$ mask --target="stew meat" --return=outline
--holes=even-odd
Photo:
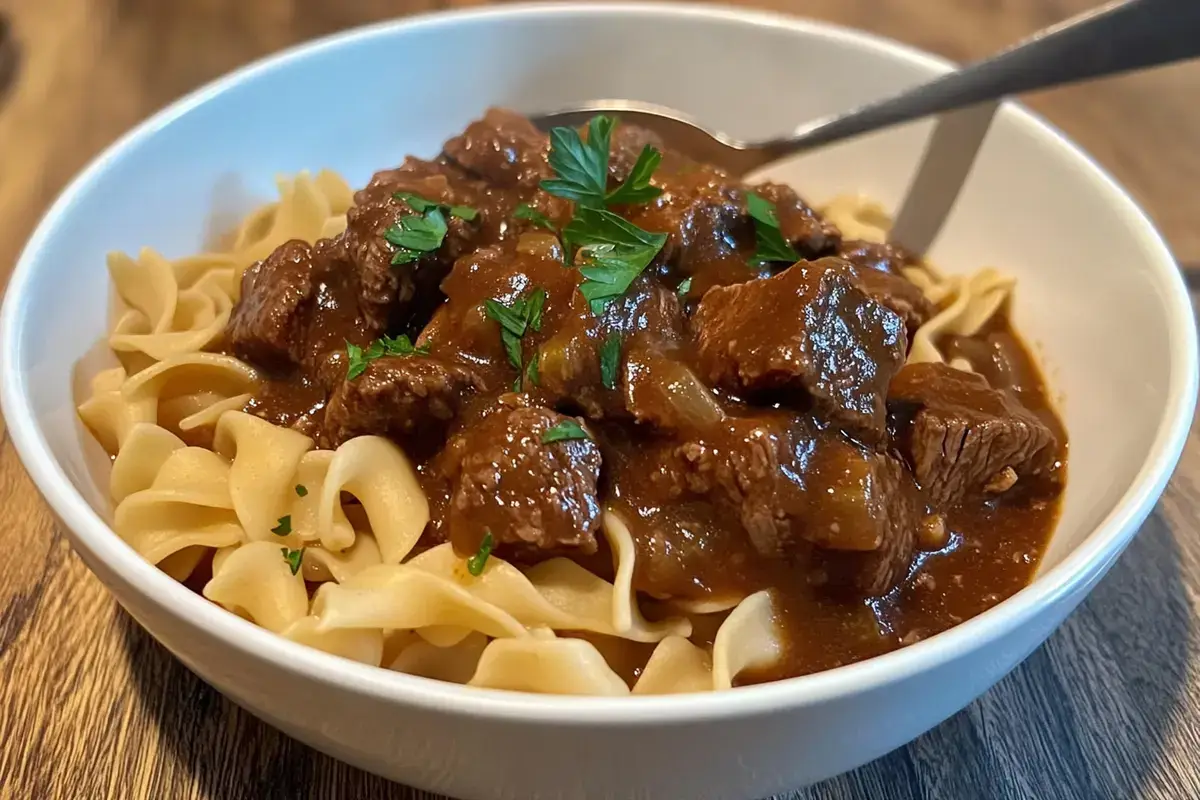
[[[837,228],[783,184],[761,184],[753,192],[773,205],[780,237],[802,259],[796,263],[760,263],[746,185],[670,151],[649,132],[621,125],[612,130],[609,187],[628,179],[646,144],[663,152],[652,182],[660,194],[616,209],[624,219],[666,240],[642,274],[604,308],[591,308],[558,234],[576,213],[575,204],[541,186],[554,176],[549,138],[515,113],[492,109],[429,161],[413,158],[378,174],[357,194],[342,236],[312,244],[290,241],[247,271],[227,332],[230,350],[269,375],[247,410],[313,437],[325,448],[368,433],[391,437],[414,457],[433,510],[427,542],[450,541],[462,556],[473,555],[490,532],[498,555],[524,564],[564,554],[603,572],[610,560],[598,532],[604,507],[622,514],[636,538],[635,587],[651,600],[719,600],[773,587],[790,645],[786,662],[751,681],[807,673],[874,655],[942,630],[998,602],[1028,582],[1055,521],[1064,475],[1066,439],[1036,369],[1002,312],[974,337],[947,337],[942,349],[973,364],[975,372],[905,361],[912,334],[937,311],[901,270],[919,262],[895,246],[843,240]],[[388,230],[434,206],[474,212],[444,214],[445,233],[436,249],[398,256]],[[384,336],[394,345],[353,371],[351,352]],[[505,337],[491,305],[514,310],[524,333]]]

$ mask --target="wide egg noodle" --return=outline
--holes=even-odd
[[[301,172],[293,178],[278,178],[277,185],[280,198],[278,202],[262,207],[250,215],[239,228],[235,236],[232,253],[238,267],[238,278],[252,264],[267,257],[280,245],[289,240],[296,239],[311,243],[344,227],[345,214],[352,203],[353,193],[347,183],[335,173],[323,169],[314,179],[308,172]]]
[[[218,453],[231,460],[230,495],[242,526],[251,540],[266,541],[277,537],[271,530],[278,526],[295,494],[293,478],[301,459],[314,446],[311,439],[295,431],[277,426],[252,415],[237,411],[226,411],[217,422],[214,445]]]
[[[296,495],[292,502],[290,515],[292,529],[301,541],[308,542],[319,540],[324,552],[339,552],[356,545],[360,539],[347,517],[340,496],[329,507],[330,521],[322,537],[320,522],[322,500],[330,466],[335,456],[335,451],[325,450],[313,450],[304,454],[297,467],[292,491],[297,492],[296,487],[303,487],[304,496]],[[373,550],[376,564],[381,562],[378,547],[372,534],[370,546]]]
[[[538,636],[519,639],[497,639],[488,644],[481,656],[476,670],[468,685],[485,688],[553,694],[609,696],[625,696],[630,694],[630,688],[609,666],[597,649],[587,641],[571,638],[551,638]]]
[[[81,420],[109,455],[116,456],[133,428],[140,423],[156,424],[157,420],[157,403],[154,397],[140,397],[131,402],[122,393],[121,389],[127,378],[125,367],[115,367],[98,373],[92,380],[90,396],[77,409]]]
[[[286,549],[274,542],[253,541],[238,547],[218,562],[214,558],[213,577],[204,587],[203,593],[205,597],[229,610],[241,613],[258,625],[276,633],[281,633],[308,614],[309,601],[303,578],[298,572],[294,574],[282,551]]]
[[[328,583],[321,586],[314,600],[313,613],[321,618],[321,629],[362,628],[414,630],[430,626],[443,626],[478,631],[492,637],[522,637],[530,635],[524,625],[499,607],[481,600],[454,582],[414,567],[387,563],[361,571],[342,584]]]
[[[407,643],[386,667],[394,671],[465,685],[475,675],[481,656],[490,641],[482,634],[471,631],[456,644],[440,647],[418,637],[409,639]]]
[[[312,616],[305,616],[288,625],[281,634],[284,638],[338,656],[373,666],[380,666],[383,656],[384,638],[381,631],[372,629],[321,629],[319,618]],[[305,558],[307,560],[312,551],[307,551]]]
[[[662,639],[645,665],[632,690],[632,694],[668,694],[711,691],[714,687],[713,682],[712,656],[706,650],[695,645],[683,637],[673,636]]]
[[[110,480],[110,494],[114,502],[118,504],[131,494],[150,488],[167,460],[174,452],[187,446],[181,439],[165,429],[151,423],[137,423],[131,427],[124,444],[114,460]]]
[[[342,583],[368,568],[380,565],[382,561],[377,544],[372,534],[357,531],[353,546],[341,551],[333,551],[320,547],[313,546],[306,549],[303,567],[305,580],[315,583],[322,583],[330,581]]]
[[[336,509],[340,507],[342,492],[348,493],[358,500],[367,515],[384,563],[397,564],[412,551],[430,518],[429,504],[419,484],[415,469],[403,451],[388,439],[377,436],[360,436],[340,445],[329,464],[324,485],[321,489],[317,523],[318,535],[329,549],[345,549],[352,541],[339,541],[335,535]]]
[[[229,492],[229,465],[215,453],[201,448],[189,447],[174,450],[165,458],[150,487],[129,494],[115,507],[113,530],[147,561],[155,564],[185,548],[196,546],[215,549],[234,545],[244,540],[245,536],[234,511]]]
[[[713,644],[712,658],[713,672],[713,689],[720,690],[730,688],[738,675],[748,669],[766,668],[778,662],[783,652],[782,634],[774,610],[770,591],[763,590],[749,596],[733,610],[719,628]]]

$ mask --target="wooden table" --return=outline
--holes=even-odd
[[[240,711],[182,667],[124,614],[73,554],[21,466],[0,422],[0,786],[2,798],[429,798],[322,756]],[[1192,619],[1200,598],[1200,445],[1194,436],[1168,492],[1126,555],[1059,633],[984,698],[919,740],[859,770],[795,794],[796,798],[1175,798],[1200,796],[1200,679],[1189,666],[1199,648]],[[126,128],[172,99],[231,68],[297,41],[367,21],[461,3],[417,0],[1,0],[20,48],[17,72],[0,105],[0,272],[5,276],[38,217],[73,173]],[[1200,263],[1200,64],[1042,94],[1029,102],[1089,150],[1131,190],[1161,225],[1183,263]],[[758,4],[867,28],[957,59],[971,59],[1092,4],[1092,0],[759,0]],[[13,52],[0,50],[0,81]]]

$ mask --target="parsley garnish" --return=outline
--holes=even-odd
[[[579,288],[594,314],[600,315],[611,300],[623,294],[634,279],[651,263],[666,241],[666,235],[647,232],[606,209],[606,205],[642,203],[657,197],[662,191],[648,182],[663,156],[651,146],[644,147],[627,179],[611,193],[607,191],[610,140],[615,120],[599,114],[588,123],[586,143],[575,128],[563,127],[552,129],[549,163],[558,177],[540,182],[546,192],[575,201],[576,215],[561,233],[569,264],[578,262],[584,279]]]
[[[536,387],[540,386],[540,368],[539,364],[540,358],[540,351],[535,351],[528,363],[526,369],[524,379],[529,385]]]
[[[507,306],[497,300],[489,299],[485,302],[485,314],[500,325],[501,339],[510,363],[520,372],[522,368],[521,339],[529,329],[541,331],[543,311],[547,296],[544,289],[536,287],[525,297],[515,299],[511,305]],[[519,391],[520,379],[519,375],[514,390]]]
[[[392,265],[406,264],[416,260],[426,253],[437,250],[443,243],[447,230],[446,219],[440,207],[431,207],[422,214],[408,215],[401,217],[385,231],[384,238],[397,249],[391,261]]]
[[[747,192],[748,212],[755,222],[756,242],[756,250],[751,260],[752,264],[758,266],[771,262],[781,262],[794,263],[800,260],[799,254],[782,235],[774,204],[753,192]]]
[[[278,519],[278,523],[277,527],[271,529],[271,532],[276,535],[283,536],[289,535],[292,531],[291,524],[291,519],[290,515],[286,515]]]
[[[611,192],[607,192],[608,172],[611,136],[616,119],[599,114],[588,122],[586,143],[574,127],[556,127],[550,132],[551,148],[548,161],[558,178],[541,181],[541,188],[550,193],[574,201],[581,207],[602,208],[607,205],[645,203],[661,194],[661,190],[649,184],[650,177],[661,161],[663,155],[650,145],[644,147],[629,175],[623,183]]]
[[[455,217],[468,221],[473,221],[478,215],[477,209],[463,205],[450,205],[429,200],[413,193],[400,191],[394,193],[393,197],[406,203],[418,214],[422,214],[431,209],[439,209]]]
[[[374,341],[365,349],[351,343],[347,342],[347,354],[349,363],[347,375],[347,380],[354,380],[365,371],[369,363],[384,356],[429,355],[429,344],[415,346],[407,335],[402,334],[396,337],[390,337],[386,335]]]
[[[541,438],[542,443],[551,443],[561,441],[577,440],[582,439],[586,440],[591,438],[588,434],[576,420],[567,418],[545,431]]]
[[[556,127],[550,131],[551,148],[548,161],[558,178],[541,181],[541,188],[550,193],[576,202],[581,206],[603,207],[606,196],[610,139],[615,120],[609,116],[599,115],[591,119],[587,128],[587,140],[585,144],[576,128],[569,127]]]
[[[662,153],[649,145],[645,145],[625,182],[606,197],[607,205],[622,205],[646,203],[660,195],[662,190],[649,184],[651,176],[662,160]]]
[[[691,289],[693,278],[689,276],[679,283],[676,289],[676,293],[680,300],[682,300],[686,298]]]
[[[552,220],[546,215],[526,203],[521,203],[515,210],[513,216],[517,219],[530,221],[535,225],[556,233],[557,231]]]
[[[601,346],[599,354],[602,385],[611,390],[615,388],[621,353],[621,335],[617,332],[612,332],[606,337]]]
[[[304,552],[303,548],[291,550],[282,546],[281,551],[285,560],[289,566],[292,575],[296,575],[299,571],[301,567]]]
[[[307,488],[303,484],[299,484],[295,486],[295,492],[299,497],[303,497],[307,496],[308,492]]]
[[[650,264],[666,242],[667,235],[644,231],[621,217],[608,211],[581,207],[563,233],[564,241],[578,248],[577,259],[582,259],[579,269],[585,280],[580,284],[580,291],[590,304],[593,314],[600,315],[611,300],[623,294],[635,278]]]
[[[468,558],[466,562],[468,572],[473,576],[479,576],[483,572],[489,557],[494,547],[494,541],[490,530],[485,529],[483,538],[476,554]]]

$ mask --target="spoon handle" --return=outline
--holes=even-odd
[[[1200,57],[1200,0],[1118,0],[1084,13],[1042,31],[1004,51],[898,95],[860,107],[848,113],[816,120],[797,129],[791,136],[771,142],[772,159],[845,138],[946,111],[1035,90]]]

